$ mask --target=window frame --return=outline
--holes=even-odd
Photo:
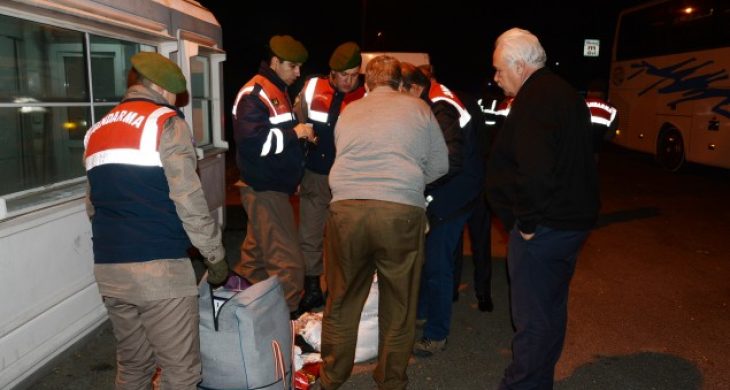
[[[95,108],[103,106],[116,106],[120,101],[95,102],[93,87],[93,75],[91,69],[91,54],[90,37],[94,35],[115,40],[131,42],[140,46],[140,51],[149,50],[156,50],[161,53],[164,49],[170,51],[178,46],[178,40],[166,33],[158,32],[141,33],[132,29],[124,29],[113,26],[102,28],[92,25],[70,23],[66,20],[58,20],[43,15],[21,12],[13,12],[2,15],[26,22],[36,23],[77,32],[83,34],[84,45],[85,73],[88,89],[87,100],[72,102],[63,102],[55,101],[31,103],[0,103],[1,108],[11,108],[27,106],[34,107],[64,107],[79,106],[88,108],[92,124],[99,120],[96,116]],[[0,223],[37,211],[83,198],[86,192],[86,176],[82,175],[77,177],[50,183],[6,194],[0,194]]]
[[[190,62],[195,56],[204,56],[209,58],[209,67],[210,73],[209,77],[210,95],[210,143],[196,148],[196,153],[199,159],[228,150],[229,146],[223,138],[223,122],[222,115],[223,111],[222,90],[222,63],[227,58],[223,51],[215,47],[215,42],[208,38],[193,32],[180,29],[177,33],[177,37],[180,44],[177,48],[177,62],[185,75],[191,75]],[[187,104],[182,110],[191,131],[194,136],[193,109],[192,104]],[[191,79],[187,76],[187,89],[191,92]],[[222,117],[220,121],[215,120],[217,113]],[[169,50],[166,54],[170,54],[174,50]],[[192,93],[190,99],[192,100]]]

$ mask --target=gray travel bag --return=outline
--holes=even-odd
[[[199,287],[200,323],[200,337],[203,380],[199,386],[200,389],[217,390],[291,389],[292,379],[293,347],[293,330],[281,285],[276,277],[272,277],[241,290],[232,286],[231,279],[222,287],[212,290],[205,276],[201,281]],[[235,274],[230,278],[238,278]]]

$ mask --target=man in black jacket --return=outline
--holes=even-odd
[[[429,103],[442,131],[448,148],[449,172],[426,187],[427,213],[431,229],[426,237],[425,255],[426,259],[422,275],[417,314],[419,320],[426,320],[423,330],[423,338],[414,344],[414,354],[423,358],[445,349],[450,327],[451,318],[454,264],[454,254],[463,230],[464,225],[471,214],[481,192],[484,179],[484,163],[476,143],[472,119],[461,100],[447,88],[433,79],[428,79],[424,73],[410,63],[401,63],[402,87],[404,91]]]
[[[554,368],[561,354],[566,330],[568,290],[579,250],[596,220],[599,208],[598,178],[593,153],[590,114],[583,98],[567,83],[544,67],[546,55],[538,39],[531,32],[514,28],[505,32],[497,39],[493,59],[495,80],[508,96],[514,96],[510,113],[497,137],[488,167],[487,191],[492,208],[510,230],[508,253],[512,316],[516,332],[512,341],[513,359],[500,385],[501,389],[552,389]]]

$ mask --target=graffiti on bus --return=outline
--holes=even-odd
[[[639,92],[640,96],[654,89],[660,94],[681,93],[682,97],[671,101],[666,104],[671,108],[675,110],[677,105],[685,102],[719,97],[724,98],[713,107],[712,111],[730,119],[730,109],[727,108],[730,103],[730,88],[718,88],[713,85],[722,80],[727,80],[729,76],[726,69],[707,71],[707,67],[715,63],[711,60],[697,64],[697,59],[693,57],[686,60],[664,67],[659,67],[647,61],[643,61],[629,65],[636,71],[628,77],[629,81],[643,73],[660,78],[657,81],[647,86]],[[666,86],[658,87],[667,81],[671,81]]]

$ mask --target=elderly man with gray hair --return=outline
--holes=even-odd
[[[496,41],[493,64],[496,71],[494,79],[507,95],[514,97],[509,115],[497,136],[488,167],[487,193],[493,209],[510,230],[508,256],[512,317],[516,332],[512,340],[513,359],[502,380],[500,389],[552,389],[554,368],[561,354],[566,331],[568,291],[579,250],[596,221],[599,208],[598,178],[593,153],[590,115],[584,99],[567,83],[545,67],[546,54],[537,37],[528,31],[514,28],[502,34]]]
[[[379,56],[369,62],[365,71],[366,96],[352,103],[343,111],[335,128],[336,157],[329,178],[333,198],[326,226],[325,273],[329,291],[323,318],[321,388],[337,389],[350,377],[353,366],[359,319],[375,270],[378,274],[380,337],[378,362],[373,377],[380,389],[405,389],[407,385],[406,371],[415,339],[415,321],[420,277],[424,256],[424,234],[427,224],[424,193],[425,186],[448,172],[448,151],[440,128],[428,105],[422,100],[399,92],[401,81],[400,63],[393,57]]]

